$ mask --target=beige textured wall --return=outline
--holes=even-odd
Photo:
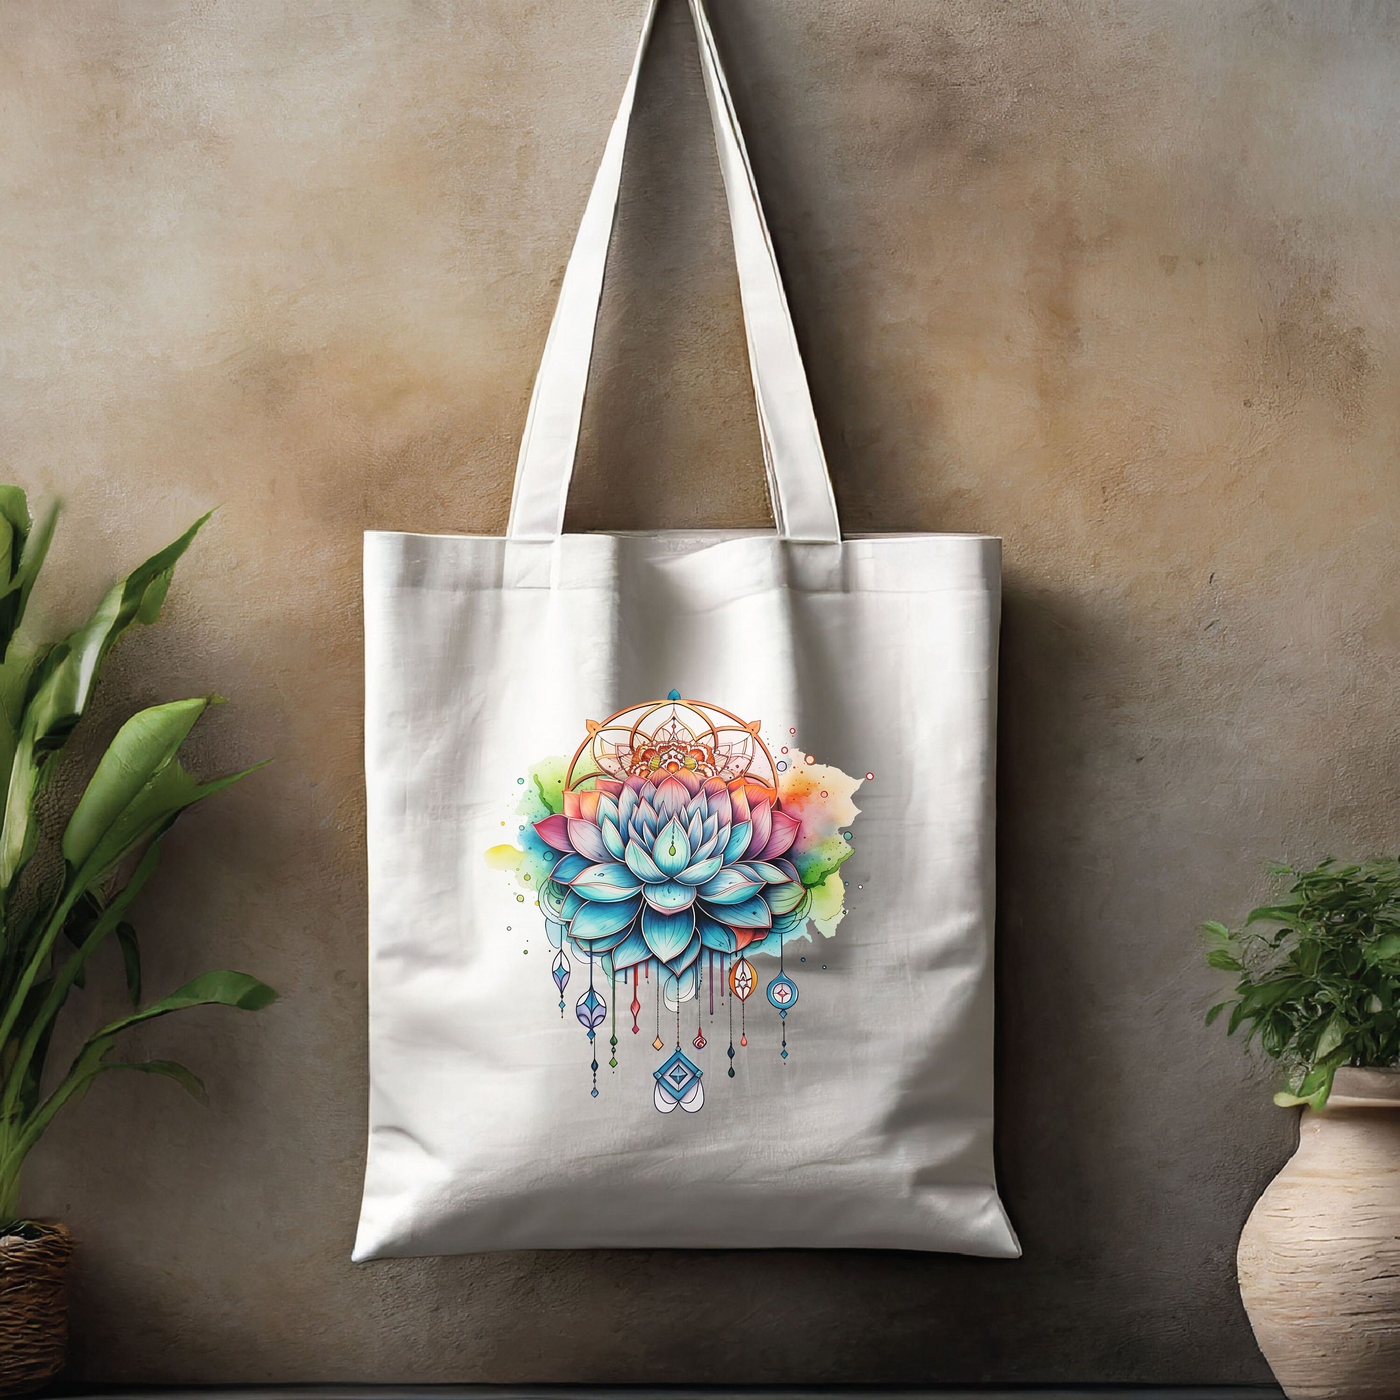
[[[166,621],[121,650],[91,729],[100,738],[130,705],[217,688],[232,699],[195,741],[205,771],[271,754],[277,764],[176,829],[159,883],[139,909],[155,989],[214,964],[258,971],[285,993],[266,1014],[195,1013],[141,1037],[205,1072],[215,1104],[207,1113],[160,1081],[102,1083],[33,1158],[27,1206],[68,1219],[78,1236],[75,1374],[105,1380],[1259,1380],[1265,1374],[1232,1289],[1232,1243],[1249,1204],[1289,1149],[1291,1121],[1267,1102],[1267,1074],[1199,1022],[1214,982],[1200,967],[1196,921],[1249,906],[1264,858],[1395,848],[1400,266],[1400,20],[1393,5],[1182,0],[712,0],[784,266],[848,529],[982,530],[1006,537],[999,1029],[1001,1172],[1027,1257],[1014,1264],[875,1254],[545,1254],[350,1266],[365,1094],[359,536],[366,526],[497,533],[505,524],[514,449],[559,277],[635,35],[642,0],[13,0],[0,11],[0,421],[9,478],[69,502],[44,615],[67,622],[108,578],[217,502],[223,507],[180,573]],[[716,172],[684,10],[668,0],[642,102],[572,517],[577,528],[760,522],[766,513]],[[116,996],[87,992],[77,1016],[91,1022]]]

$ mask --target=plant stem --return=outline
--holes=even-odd
[[[11,1167],[9,1159],[11,1154],[11,1122],[7,1120],[0,1134],[0,1228],[6,1227],[17,1219],[22,1158]]]
[[[73,982],[91,955],[107,936],[116,920],[103,917],[81,946],[75,950],[53,980],[49,991],[18,1047],[0,1103],[0,1115],[7,1119],[14,1114],[24,1083],[24,1077],[47,1025],[61,1010]]]
[[[82,885],[75,885],[60,901],[56,911],[51,917],[39,944],[20,978],[3,1017],[0,1021],[0,1047],[8,1041],[28,995],[66,919],[82,892]]]

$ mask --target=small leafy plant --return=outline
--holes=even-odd
[[[1220,922],[1205,923],[1209,966],[1239,975],[1234,997],[1209,1008],[1208,1025],[1229,1008],[1228,1034],[1247,1024],[1246,1044],[1256,1036],[1267,1054],[1288,1066],[1288,1090],[1274,1096],[1280,1106],[1306,1104],[1318,1110],[1326,1105],[1339,1066],[1393,1067],[1400,1063],[1400,860],[1390,858],[1344,865],[1330,858],[1308,871],[1281,864],[1269,869],[1286,886],[1277,902],[1252,910],[1241,929],[1233,932]]]
[[[268,1005],[277,994],[251,975],[213,971],[101,1028],[85,1041],[67,1072],[46,1088],[45,1063],[54,1026],[73,988],[83,988],[88,962],[106,939],[116,938],[133,1006],[141,1006],[141,963],[136,932],[126,917],[131,904],[158,866],[160,838],[186,808],[243,777],[248,770],[201,783],[182,767],[176,753],[215,695],[142,709],[124,724],[111,742],[65,822],[43,799],[74,729],[88,707],[99,672],[112,647],[131,626],[157,621],[174,569],[208,515],[110,589],[90,618],[62,641],[40,645],[19,634],[24,613],[54,532],[55,508],[36,527],[20,488],[0,485],[0,946],[0,1230],[14,1227],[21,1169],[27,1155],[61,1108],[81,1095],[101,1072],[123,1068],[170,1077],[203,1101],[203,1085],[189,1069],[173,1061],[112,1058],[119,1038],[130,1027],[190,1006],[216,1004],[252,1010]]]

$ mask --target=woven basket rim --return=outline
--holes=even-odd
[[[0,1235],[0,1259],[15,1260],[26,1256],[59,1258],[71,1254],[73,1247],[73,1239],[67,1228],[61,1222],[37,1220],[20,1220],[12,1224],[36,1232],[33,1236],[7,1232]]]

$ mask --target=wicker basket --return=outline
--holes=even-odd
[[[18,1395],[39,1389],[57,1374],[64,1362],[67,1337],[67,1269],[73,1246],[71,1236],[63,1226],[47,1222],[26,1222],[19,1232],[0,1237],[0,1395]]]

